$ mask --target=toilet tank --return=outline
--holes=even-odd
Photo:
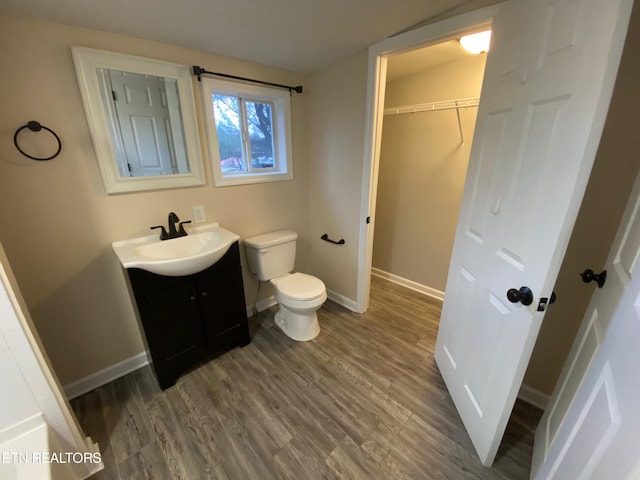
[[[246,238],[244,241],[249,273],[258,280],[263,281],[269,280],[289,273],[293,270],[295,261],[297,233],[290,230],[281,230]]]

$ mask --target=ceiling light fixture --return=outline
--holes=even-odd
[[[488,51],[490,43],[491,35],[491,30],[487,30],[489,31],[485,31],[463,36],[459,41],[463,48],[469,52],[475,54],[483,53]]]

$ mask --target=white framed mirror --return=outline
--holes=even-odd
[[[188,66],[124,54],[81,47],[72,47],[73,60],[104,186],[108,194],[197,186],[205,183],[194,101],[191,72]]]

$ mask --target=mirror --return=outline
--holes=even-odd
[[[110,194],[149,190],[195,186],[205,184],[196,119],[191,74],[188,66],[111,52],[73,46],[72,52],[81,93],[105,189]]]

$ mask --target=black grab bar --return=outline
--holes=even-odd
[[[341,239],[337,241],[333,240],[328,237],[328,234],[324,233],[320,238],[325,241],[338,245],[342,245],[346,243],[344,239]]]

